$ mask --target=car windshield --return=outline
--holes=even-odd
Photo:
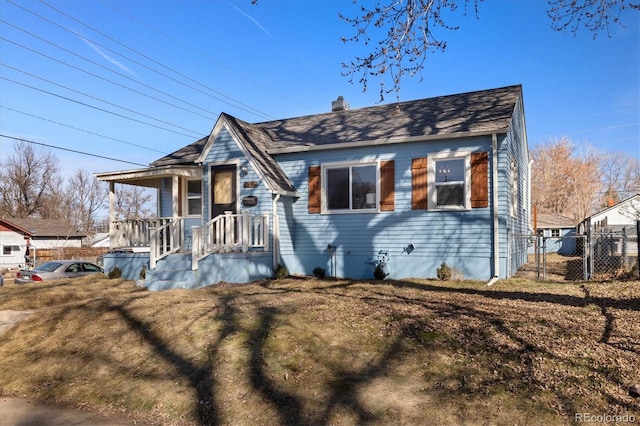
[[[33,270],[40,271],[53,272],[63,264],[56,262],[46,262],[33,268]]]

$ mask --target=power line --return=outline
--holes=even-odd
[[[7,135],[0,133],[0,137],[2,137],[27,143],[43,146],[50,148],[66,151],[88,156],[119,162],[140,166],[147,167],[147,165],[118,159],[85,152],[57,146],[34,141],[22,138],[15,137]]]
[[[103,138],[118,142],[132,146],[148,150],[157,152],[163,154],[168,154],[166,152],[147,147],[104,135],[94,132],[76,127],[49,119],[15,109],[5,106],[0,105],[0,108],[4,109],[21,114],[34,118],[52,123],[58,125],[66,127],[82,132]]]
[[[82,56],[42,39],[48,43],[60,49],[65,51],[106,70],[110,72],[139,84],[152,90],[208,113],[212,116],[206,116],[179,106],[161,99],[132,88],[113,81],[56,58],[50,56],[46,54],[9,39],[0,36],[0,40],[3,40],[44,57],[104,81],[165,104],[173,107],[210,120],[215,120],[215,113],[206,110],[198,106],[185,101],[179,98],[148,85],[137,81],[126,75],[118,72],[88,59]],[[33,37],[41,39],[37,35]],[[6,22],[0,19],[0,22]],[[21,30],[27,33],[27,31]]]
[[[250,113],[260,115],[266,118],[276,119],[272,116],[237,100],[205,85],[170,67],[152,58],[108,35],[100,31],[80,20],[72,16],[49,4],[43,0],[38,0],[43,4],[61,14],[127,49],[152,62],[180,76],[185,79],[194,83],[221,96],[239,105],[234,105],[224,100],[206,93],[185,83],[164,74],[109,48],[103,45],[97,44],[101,47],[109,51],[133,62],[169,79],[215,99]],[[244,108],[250,109],[250,111]]]
[[[311,111],[309,106],[303,104],[296,100],[282,94],[233,69],[223,63],[217,61],[208,55],[179,40],[174,38],[162,31],[150,25],[144,21],[130,13],[123,10],[115,6],[106,0],[101,0],[102,2],[118,12],[141,24],[171,41],[202,57],[220,67],[274,94],[290,102]]]
[[[117,113],[82,102],[45,90],[1,76],[0,75],[0,79],[4,80],[38,91],[42,92],[46,94],[66,100],[84,106],[103,112],[128,120],[149,126],[163,130],[180,135],[192,138],[199,136],[196,136],[183,133],[139,120],[134,118],[125,116]]]
[[[11,4],[24,10],[39,18],[68,32],[85,41],[93,44],[120,56],[166,78],[190,88],[212,98],[253,114],[269,118],[273,118],[271,116],[206,86],[194,80],[131,48],[111,37],[97,30],[81,21],[42,1],[41,3],[74,21],[111,40],[147,59],[187,79],[192,81],[209,90],[219,94],[241,106],[236,105],[193,87],[172,77],[168,76],[116,51],[67,28],[51,20],[18,4],[11,0],[6,0]],[[189,104],[183,101],[168,94],[164,93],[165,95]]]
[[[172,126],[176,128],[195,133],[197,134],[197,132],[172,123],[167,122],[139,112],[113,103],[97,97],[88,94],[60,84],[36,75],[14,67],[3,63],[0,60],[0,65],[14,70],[40,80],[59,87],[70,91],[107,104],[141,116],[147,118]]]

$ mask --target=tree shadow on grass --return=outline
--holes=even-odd
[[[433,326],[428,318],[433,315],[438,318],[472,318],[486,325],[481,331],[469,325],[468,332],[473,333],[474,343],[462,342],[468,352],[483,351],[498,364],[502,360],[521,367],[518,373],[505,378],[517,383],[516,391],[525,393],[528,386],[553,392],[564,414],[579,411],[575,398],[565,389],[548,387],[543,378],[535,374],[537,360],[541,358],[565,365],[573,369],[587,371],[619,387],[626,386],[615,367],[593,364],[588,360],[576,359],[552,352],[538,341],[530,340],[497,313],[459,302],[455,295],[468,295],[486,299],[549,303],[572,307],[600,306],[607,321],[599,341],[608,345],[616,326],[614,314],[608,309],[621,309],[635,312],[639,310],[637,299],[620,300],[606,297],[593,297],[585,290],[585,297],[570,295],[432,285],[408,281],[385,281],[380,287],[370,286],[363,290],[353,291],[361,281],[319,281],[310,285],[280,286],[275,282],[265,282],[253,293],[218,293],[211,297],[212,306],[201,317],[215,312],[215,319],[221,327],[206,347],[208,357],[206,361],[192,360],[182,355],[154,329],[153,319],[144,320],[129,308],[132,299],[95,301],[121,317],[161,359],[175,368],[178,374],[187,380],[196,395],[191,414],[201,424],[212,425],[234,421],[224,417],[216,397],[221,390],[215,378],[219,353],[226,339],[239,333],[246,336],[246,347],[249,352],[248,378],[253,390],[276,411],[280,424],[330,424],[338,412],[347,411],[359,425],[382,420],[362,400],[362,391],[375,380],[390,373],[393,366],[410,356],[406,348],[415,346],[421,335],[431,332]],[[288,315],[280,309],[264,305],[260,296],[283,297],[286,293],[348,298],[368,304],[373,308],[384,305],[390,309],[387,313],[407,315],[371,362],[361,368],[340,364],[323,365],[330,370],[325,381],[320,384],[326,397],[312,401],[283,387],[266,369],[270,354],[269,339],[281,326],[281,315]],[[462,386],[456,389],[441,389],[437,391],[439,399],[455,401],[465,391],[474,396],[473,391]],[[634,411],[638,406],[607,390],[604,395],[610,403]],[[480,385],[485,388],[499,386],[504,377],[486,377]],[[251,325],[244,326],[246,311],[239,311],[238,302],[250,307]],[[423,297],[393,291],[402,288],[419,290]],[[429,293],[451,294],[446,299],[430,298]],[[508,339],[511,345],[504,345],[499,339]],[[317,410],[308,410],[315,403]],[[427,344],[422,350],[430,350]]]
[[[576,371],[588,371],[601,380],[608,381],[619,389],[626,389],[630,383],[625,383],[616,365],[599,365],[591,360],[567,356],[549,351],[538,341],[531,341],[520,335],[499,315],[456,303],[455,293],[500,301],[509,300],[533,303],[547,303],[570,307],[583,308],[592,305],[599,307],[605,321],[601,336],[594,338],[593,344],[600,343],[606,344],[620,350],[638,354],[634,347],[640,344],[631,337],[623,344],[608,342],[616,331],[616,320],[611,308],[635,312],[640,310],[640,298],[618,299],[610,297],[592,297],[583,284],[584,297],[562,294],[439,286],[408,281],[385,281],[378,290],[370,288],[362,295],[347,291],[361,284],[371,284],[367,282],[351,280],[344,280],[339,282],[320,282],[317,286],[309,288],[277,289],[287,292],[326,294],[333,296],[359,299],[371,304],[373,308],[383,304],[413,306],[436,314],[441,317],[469,317],[477,319],[493,328],[495,333],[506,338],[515,344],[511,349],[485,334],[479,332],[474,336],[483,347],[491,347],[504,359],[517,360],[525,369],[523,377],[514,377],[514,381],[539,389],[544,389],[554,394],[560,409],[566,415],[571,415],[583,407],[576,406],[576,398],[560,384],[554,388],[534,374],[537,358],[553,362],[559,362]],[[416,299],[393,292],[388,286],[395,288],[408,288],[425,292],[452,294],[449,300]],[[602,394],[607,401],[631,412],[638,410],[638,405],[608,391],[601,390]],[[361,383],[357,380],[350,383],[347,379],[346,384],[353,383],[353,387],[347,386],[348,394],[356,394],[353,390]],[[331,397],[327,403],[327,408],[335,406]],[[343,387],[344,381],[334,385],[336,389]],[[430,330],[425,324],[425,333]],[[420,324],[421,318],[414,318]],[[348,401],[342,397],[337,400]],[[450,397],[455,398],[455,391]],[[359,418],[366,422],[366,417]]]

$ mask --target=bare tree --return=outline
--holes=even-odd
[[[117,194],[116,206],[115,207],[117,219],[137,219],[155,217],[155,208],[154,204],[155,196],[150,190],[141,187],[129,185],[121,186]]]
[[[108,187],[106,183],[100,182],[86,170],[77,170],[68,180],[66,188],[66,193],[68,197],[68,205],[71,209],[67,216],[73,224],[87,234],[91,234],[94,230],[97,218],[96,215],[100,209],[104,208],[108,192]]]
[[[598,209],[603,187],[599,167],[599,157],[596,151],[589,149],[585,149],[581,152],[576,152],[575,146],[569,138],[562,138],[539,145],[530,150],[533,161],[532,170],[532,203],[537,206],[539,212],[559,213],[572,218],[578,223]]]
[[[50,217],[56,215],[50,210],[54,207],[50,202],[59,187],[59,177],[58,158],[50,152],[43,149],[37,149],[25,142],[17,142],[14,147],[14,153],[8,156],[6,161],[2,162],[0,169],[0,215],[19,218],[36,217]]]
[[[603,205],[610,201],[618,202],[634,195],[640,193],[640,160],[622,152],[614,152],[612,153],[603,153],[601,158],[600,165],[605,192],[604,196]]]
[[[436,33],[443,29],[456,30],[460,27],[448,24],[452,14],[461,10],[465,16],[469,9],[473,9],[477,18],[480,0],[385,0],[374,3],[367,0],[354,0],[360,11],[358,16],[350,17],[340,14],[341,18],[355,29],[355,34],[350,37],[342,37],[343,42],[363,43],[370,51],[363,56],[357,56],[351,62],[341,64],[346,70],[344,74],[353,83],[355,78],[367,90],[370,77],[380,77],[380,99],[384,99],[384,95],[394,91],[398,100],[402,80],[406,76],[420,74],[428,54],[446,49],[446,41]],[[624,9],[631,8],[640,11],[640,3],[632,0],[548,0],[547,13],[551,20],[552,29],[576,34],[583,27],[592,32],[594,37],[604,30],[609,35],[608,26],[613,23],[620,24],[620,15]],[[384,75],[391,81],[387,85],[384,80]]]

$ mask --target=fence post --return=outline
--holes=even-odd
[[[269,213],[264,213],[263,217],[264,217],[263,221],[262,232],[262,239],[264,247],[264,251],[267,252],[269,251],[270,237],[269,217]],[[275,229],[275,225],[274,223],[274,227]]]
[[[594,276],[594,267],[595,261],[594,244],[595,244],[593,236],[593,231],[589,229],[587,236],[588,243],[589,247],[589,254],[588,252],[590,262],[589,265],[589,277],[591,280]]]
[[[588,253],[587,249],[587,245],[588,243],[586,237],[586,235],[581,235],[582,243],[581,243],[583,250],[582,249],[583,270],[583,278],[586,282],[589,278],[588,271],[587,252]]]
[[[543,280],[546,281],[546,267],[547,263],[546,254],[546,245],[547,237],[544,237],[543,235],[543,242],[542,246],[543,254]]]
[[[198,262],[200,258],[202,249],[202,231],[199,227],[195,226],[191,226],[191,244],[192,266],[192,270],[198,270]]]
[[[157,251],[157,228],[153,227],[150,230],[150,269],[154,270],[156,265]]]
[[[249,235],[251,232],[250,219],[248,211],[245,209],[242,213],[242,219],[241,223],[239,227],[240,235],[242,243],[241,249],[243,253],[248,251],[248,247]]]
[[[540,261],[541,245],[542,237],[539,232],[538,232],[536,236],[535,254],[536,264],[536,280],[539,281],[540,279]]]
[[[636,238],[637,248],[636,257],[636,261],[638,268],[638,277],[640,280],[640,219],[636,220]]]

